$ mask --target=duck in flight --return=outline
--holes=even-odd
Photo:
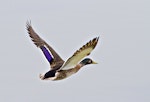
[[[80,70],[83,66],[90,64],[98,64],[91,59],[89,58],[82,59],[85,57],[89,55],[90,55],[91,51],[95,48],[98,42],[99,38],[99,37],[94,38],[94,39],[89,41],[89,42],[84,45],[78,50],[66,61],[65,61],[56,53],[54,49],[43,40],[34,30],[31,25],[31,22],[27,22],[26,27],[29,35],[36,46],[41,49],[41,50],[45,56],[48,61],[50,65],[50,70],[47,72],[43,74],[40,74],[40,79],[43,80],[53,80],[51,81],[57,80],[61,80],[66,78],[74,74]]]

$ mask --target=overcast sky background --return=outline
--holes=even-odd
[[[150,1],[146,0],[73,0],[23,0],[25,1],[17,0],[0,0],[0,44],[1,48],[0,53],[0,101],[3,102],[66,102],[150,102],[150,24]],[[84,44],[95,37],[100,36],[100,40],[97,46],[89,57],[90,57],[100,64],[86,66],[76,74],[62,81],[41,81],[39,78],[39,74],[49,70],[49,65],[42,53],[31,41],[26,30],[26,20],[32,20],[32,25],[36,32],[52,46],[59,54],[65,60]]]

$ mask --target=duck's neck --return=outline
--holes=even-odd
[[[82,63],[78,63],[80,64],[76,65],[75,69],[79,70],[80,69],[84,66]]]
[[[85,63],[84,65],[81,61],[77,66],[78,69],[83,68],[81,67],[85,66]]]
[[[81,67],[85,66],[85,65],[82,60],[79,64]]]

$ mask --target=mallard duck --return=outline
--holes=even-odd
[[[99,38],[100,37],[95,37],[94,39],[89,41],[89,42],[84,45],[78,50],[66,61],[65,61],[56,53],[54,49],[43,40],[34,30],[31,25],[31,22],[27,22],[27,23],[26,27],[29,35],[36,46],[41,49],[41,50],[45,56],[50,65],[50,70],[47,72],[43,74],[39,74],[41,75],[39,76],[41,80],[53,80],[51,81],[57,80],[61,80],[66,78],[72,75],[77,72],[84,66],[90,64],[98,64],[91,59],[89,58],[82,59],[85,57],[89,55],[90,55],[91,51],[95,48],[98,42]]]

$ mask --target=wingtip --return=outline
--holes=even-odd
[[[26,25],[27,30],[30,26],[31,28],[31,20],[27,20]]]
[[[30,24],[31,24],[31,20],[27,20],[27,23]]]
[[[95,37],[97,41],[99,40],[100,36],[96,36],[98,37]]]
[[[101,36],[96,36],[98,37],[93,38],[93,41],[98,41],[100,37]]]
[[[101,37],[99,36],[96,38],[99,39]]]
[[[98,42],[99,38],[99,37],[100,36],[96,37],[91,41]]]

